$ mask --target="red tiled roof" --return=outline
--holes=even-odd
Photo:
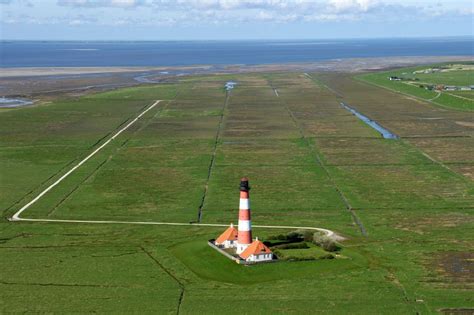
[[[237,229],[232,226],[234,225],[232,225],[218,237],[215,242],[221,244],[219,243],[224,243],[225,241],[232,240],[237,240],[238,234],[238,233]]]
[[[271,250],[260,241],[256,240],[248,246],[240,255],[241,258],[246,259],[252,255],[264,254],[268,254],[272,253]]]

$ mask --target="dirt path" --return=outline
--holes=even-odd
[[[199,223],[171,222],[143,221],[128,221],[106,220],[85,220],[63,219],[43,219],[23,218],[19,217],[15,219],[11,218],[10,221],[19,222],[17,221],[28,222],[35,222],[58,223],[67,223],[90,224],[113,224],[118,225],[122,224],[131,225],[153,225],[176,226],[181,226],[214,227],[228,227],[227,224]],[[328,229],[316,227],[296,226],[283,226],[261,225],[252,225],[253,228],[275,229],[296,230],[300,229],[303,230],[310,230],[322,232],[328,237],[336,241],[344,240],[345,238],[339,235],[333,231]]]
[[[66,173],[36,196],[36,197],[25,205],[18,211],[12,216],[11,221],[16,221],[21,220],[20,215],[31,206],[34,204],[52,189],[60,183],[71,174],[86,162],[100,151],[124,131],[127,129],[150,110],[160,103],[162,100],[157,100],[150,106],[143,111],[134,119],[121,129],[112,136],[105,142],[91,153],[72,168]]]
[[[157,225],[180,226],[220,227],[227,227],[227,225],[221,224],[192,223],[170,222],[140,221],[88,220],[45,219],[22,218],[20,215],[39,200],[51,190],[58,185],[71,174],[110,143],[113,140],[135,123],[145,114],[159,104],[162,100],[158,100],[141,112],[138,116],[114,134],[106,141],[57,180],[41,192],[33,199],[25,205],[12,216],[8,221],[15,222],[36,222],[59,223],[93,224],[117,224],[140,225]],[[302,229],[319,231],[324,233],[329,237],[335,240],[341,240],[345,239],[332,231],[327,229],[314,227],[286,226],[254,225],[252,226],[256,228],[281,229]],[[228,100],[226,97],[226,104]]]
[[[434,97],[430,99],[427,100],[429,101],[433,101],[440,97],[442,93],[441,92],[437,92],[439,93]]]
[[[447,93],[448,95],[461,99],[469,101],[474,102],[474,99],[469,98],[462,96],[450,93]]]

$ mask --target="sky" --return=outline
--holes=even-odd
[[[252,39],[314,39],[347,38],[433,37],[454,36],[474,36],[474,0],[285,0],[23,0],[0,0],[0,39],[7,40],[23,39],[32,40],[229,40]]]

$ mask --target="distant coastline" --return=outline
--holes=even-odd
[[[368,70],[378,70],[387,68],[407,66],[419,64],[425,64],[445,62],[465,61],[474,62],[474,55],[463,55],[461,56],[402,56],[359,58],[336,59],[313,62],[249,65],[236,64],[222,65],[165,66],[161,67],[135,67],[131,66],[127,67],[118,66],[96,67],[0,67],[0,78],[30,77],[51,76],[85,76],[97,74],[153,74],[166,74],[166,76],[217,73],[230,73],[264,71],[329,71],[356,72]]]
[[[372,39],[300,40],[198,41],[125,41],[121,42],[103,41],[1,41],[2,57],[0,61],[0,68],[35,67],[171,67],[199,65],[262,65],[317,62],[337,59],[430,56],[474,56],[474,37],[449,37],[444,38]]]
[[[276,72],[332,72],[357,73],[390,69],[417,65],[456,62],[474,62],[474,56],[422,56],[408,57],[397,57],[359,58],[337,59],[314,62],[254,65],[201,65],[181,67],[34,67],[0,68],[0,96],[17,99],[22,98],[30,99],[43,98],[46,94],[48,98],[62,95],[77,96],[99,91],[104,91],[124,87],[129,87],[144,84],[153,84],[174,82],[183,76],[196,75]]]

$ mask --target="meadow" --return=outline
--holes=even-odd
[[[381,87],[404,94],[412,96],[422,100],[431,102],[436,105],[446,108],[467,111],[474,111],[474,91],[450,91],[426,90],[425,86],[430,85],[434,87],[439,85],[448,86],[469,87],[474,85],[474,71],[470,63],[461,64],[448,64],[428,66],[423,66],[390,70],[381,72],[369,73],[356,76],[356,79]],[[445,67],[451,71],[429,72],[433,68],[442,68]],[[400,81],[389,80],[389,77],[397,77],[403,79]]]
[[[0,111],[0,203],[3,219],[0,224],[0,312],[119,312],[187,314],[263,313],[394,314],[443,312],[450,309],[474,308],[472,257],[474,201],[472,129],[473,115],[469,112],[452,111],[357,81],[346,74],[259,73],[185,77],[174,83],[115,90],[72,99],[61,99],[45,105]],[[78,220],[132,221],[229,224],[237,222],[239,178],[250,177],[253,223],[257,225],[288,225],[328,228],[347,238],[341,244],[343,258],[308,261],[288,261],[247,267],[238,265],[209,247],[206,241],[219,235],[225,227],[39,222],[8,222],[14,213],[156,100],[160,103],[21,215],[26,218]],[[402,137],[398,140],[387,140],[342,107],[342,100]],[[256,227],[253,234],[263,240],[280,230]],[[223,85],[231,79],[238,84],[228,93]]]

